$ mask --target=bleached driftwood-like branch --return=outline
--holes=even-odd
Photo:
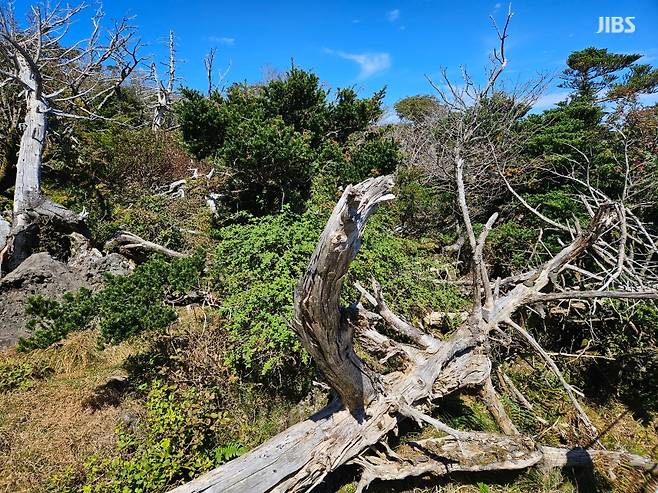
[[[153,253],[158,253],[165,256],[173,258],[181,258],[185,256],[184,254],[144,239],[132,233],[126,231],[122,231],[104,245],[104,251],[117,251],[131,257],[138,253],[148,252]]]
[[[545,449],[530,438],[522,436],[505,413],[490,378],[492,364],[484,349],[488,336],[496,326],[508,320],[548,285],[551,274],[557,272],[592,245],[606,223],[609,213],[604,209],[588,227],[556,256],[534,270],[522,281],[497,297],[490,310],[475,305],[468,319],[445,340],[441,341],[406,322],[392,317],[387,306],[361,287],[362,295],[373,305],[374,313],[359,307],[345,311],[339,308],[339,290],[350,263],[357,254],[367,220],[378,204],[391,198],[392,178],[385,175],[346,189],[327,223],[305,274],[296,289],[294,326],[305,347],[317,362],[328,382],[340,398],[318,414],[288,429],[247,454],[174,490],[178,493],[203,492],[281,491],[306,492],[317,486],[328,473],[347,463],[358,464],[362,469],[362,488],[374,479],[396,479],[427,473],[439,475],[461,470],[479,471],[523,468],[570,457],[566,450]],[[456,431],[424,411],[427,402],[469,387],[480,388],[504,435]],[[383,459],[372,450],[380,444],[386,449],[389,433],[398,429],[399,422],[409,419],[428,423],[447,434],[448,438],[421,442],[413,451],[397,450],[398,459]],[[400,351],[404,356],[404,370],[383,375],[368,367],[354,352],[352,339],[355,332],[370,341],[379,352]],[[387,323],[395,333],[418,344],[414,347],[380,333],[376,328],[379,323]],[[648,459],[633,459],[634,463],[649,464]],[[417,333],[423,334],[423,340],[414,339]]]

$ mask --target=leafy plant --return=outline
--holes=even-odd
[[[65,337],[70,332],[96,326],[100,327],[100,343],[117,343],[143,331],[163,329],[177,319],[176,312],[164,303],[166,298],[179,296],[186,293],[198,284],[204,260],[200,254],[168,261],[160,257],[154,257],[136,268],[132,274],[125,276],[107,276],[104,288],[95,293],[83,288],[75,293],[66,293],[61,301],[36,296],[28,299],[25,311],[32,317],[27,324],[34,331],[29,338],[20,338],[19,349],[23,351],[50,346]]]
[[[296,283],[303,273],[315,245],[324,217],[320,210],[311,209],[299,218],[287,208],[282,213],[275,216],[253,219],[249,224],[242,226],[235,225],[220,229],[217,233],[219,244],[215,251],[210,276],[222,301],[220,312],[225,321],[225,327],[231,334],[236,345],[231,359],[233,364],[255,374],[256,378],[272,373],[282,375],[286,368],[294,368],[297,374],[309,361],[296,335],[289,329],[288,322],[292,317],[293,290]]]
[[[187,480],[236,457],[244,452],[244,448],[237,442],[221,443],[222,429],[226,422],[227,414],[219,408],[217,398],[210,390],[183,388],[154,381],[150,387],[146,402],[146,415],[133,430],[122,425],[117,428],[117,456],[111,457],[91,456],[85,463],[82,477],[55,477],[51,482],[51,488],[59,491],[79,486],[81,491],[91,493],[158,492],[167,490],[182,481]]]
[[[0,393],[12,391],[16,390],[21,391],[30,388],[35,380],[47,377],[51,372],[50,367],[36,365],[26,362],[7,360],[5,361],[0,361]]]

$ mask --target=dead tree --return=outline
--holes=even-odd
[[[133,258],[140,255],[143,257],[145,253],[157,253],[170,258],[181,258],[186,255],[170,249],[161,245],[151,242],[127,231],[120,231],[104,245],[103,250],[107,252],[116,251],[129,258]]]
[[[492,362],[488,352],[491,335],[506,325],[535,347],[536,341],[514,320],[518,311],[537,302],[578,297],[631,297],[658,298],[657,291],[584,293],[574,292],[543,293],[553,279],[593,246],[611,224],[614,206],[600,207],[589,225],[556,255],[540,266],[527,272],[515,284],[501,279],[493,285],[488,281],[485,263],[481,259],[475,263],[480,289],[474,292],[474,303],[468,318],[445,342],[411,325],[390,310],[377,283],[373,283],[372,294],[361,287],[363,299],[373,307],[371,311],[359,303],[347,308],[339,307],[339,293],[350,263],[357,254],[368,219],[381,202],[392,199],[393,178],[384,175],[347,188],[335,208],[321,236],[306,273],[296,287],[294,328],[340,398],[314,416],[290,428],[243,456],[174,490],[178,492],[309,491],[342,464],[355,464],[363,468],[359,491],[376,479],[399,479],[409,476],[432,474],[439,476],[458,471],[512,470],[535,466],[584,466],[600,455],[648,470],[657,467],[651,460],[624,453],[581,448],[563,449],[546,447],[519,433],[506,415],[490,377]],[[479,388],[502,432],[497,434],[456,430],[428,414],[429,404],[439,398],[469,388]],[[407,443],[403,449],[393,452],[386,443],[406,418],[432,426],[446,436]],[[384,359],[393,354],[403,357],[404,369],[383,375],[368,367],[353,351],[354,335],[368,349]],[[495,215],[475,242],[475,250],[481,252]],[[400,337],[388,337],[378,330],[378,324],[385,324]],[[580,413],[583,424],[592,427],[585,413]]]
[[[378,205],[392,199],[393,176],[373,178],[346,188],[326,224],[306,271],[295,290],[293,327],[338,397],[330,405],[312,417],[293,426],[248,453],[176,489],[176,493],[207,492],[307,492],[320,484],[331,472],[346,464],[359,466],[362,474],[356,491],[363,491],[375,480],[392,480],[415,476],[441,476],[460,471],[518,470],[535,466],[552,467],[588,467],[601,458],[658,474],[658,466],[650,459],[623,452],[611,452],[595,447],[598,435],[577,397],[551,357],[522,325],[519,314],[535,304],[572,299],[618,298],[658,299],[656,285],[634,284],[626,290],[576,290],[554,282],[607,238],[616,236],[623,227],[618,220],[617,204],[602,201],[593,212],[589,225],[579,225],[563,248],[540,265],[512,278],[490,280],[484,252],[487,236],[498,216],[493,213],[479,235],[474,235],[462,170],[470,164],[458,144],[452,156],[461,219],[472,255],[473,303],[467,318],[447,339],[439,338],[405,321],[388,307],[379,284],[374,279],[371,291],[357,285],[362,299],[347,308],[339,305],[342,283],[360,247],[364,229]],[[566,448],[547,447],[529,436],[523,436],[506,413],[491,377],[493,360],[490,348],[497,334],[522,341],[543,358],[562,383],[585,430],[583,443]],[[469,389],[479,392],[501,433],[485,433],[453,429],[430,413],[441,397]],[[393,451],[389,443],[405,419],[436,428],[441,437],[410,441]],[[354,351],[355,337],[364,349],[385,361],[394,355],[403,361],[402,367],[383,375],[367,365]],[[502,48],[499,59],[501,70],[506,66]],[[493,84],[501,71],[494,70],[489,81]],[[506,27],[499,35],[504,49]],[[379,328],[387,326],[387,336]]]
[[[159,77],[156,64],[152,62],[151,69],[151,76],[156,85],[155,90],[155,96],[154,111],[152,123],[152,129],[157,132],[161,129],[164,123],[166,115],[172,110],[174,91],[174,85],[176,81],[176,65],[175,52],[174,33],[170,30],[168,41],[169,58],[168,63],[168,77],[166,82]]]
[[[230,70],[231,66],[231,62],[230,60],[226,68],[222,73],[221,68],[218,73],[219,77],[216,85],[214,82],[214,67],[215,57],[217,49],[213,47],[203,59],[207,80],[207,96],[210,98],[212,95],[214,88],[220,86]]]
[[[51,118],[68,119],[91,119],[102,118],[98,113],[140,62],[134,28],[130,26],[127,19],[118,22],[108,31],[102,26],[103,14],[99,9],[92,17],[92,30],[90,36],[69,46],[65,45],[70,27],[85,8],[85,3],[75,7],[62,7],[58,4],[52,9],[47,4],[33,7],[25,28],[17,21],[11,8],[0,7],[0,85],[17,87],[24,94],[25,115],[16,168],[12,228],[7,242],[12,266],[16,266],[30,253],[34,227],[43,217],[76,227],[83,218],[45,198],[41,192],[41,175],[43,155],[48,133],[48,123]]]
[[[204,66],[206,71],[207,83],[207,96],[211,97],[213,89],[213,69],[215,56],[216,52],[216,48],[211,48],[207,55],[204,58]]]

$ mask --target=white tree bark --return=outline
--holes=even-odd
[[[160,131],[165,121],[165,117],[172,109],[174,86],[176,78],[175,71],[175,51],[174,34],[172,30],[169,33],[169,52],[168,79],[166,84],[159,79],[156,64],[152,64],[151,71],[157,87],[156,91],[156,101],[154,105],[154,112],[152,126],[153,131]]]
[[[22,135],[18,157],[13,210],[16,215],[23,213],[37,203],[40,197],[42,160],[47,130],[47,116],[48,108],[45,102],[39,99],[34,91],[28,94],[28,109],[24,123],[25,127]]]

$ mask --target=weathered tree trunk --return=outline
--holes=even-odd
[[[335,208],[321,236],[317,247],[311,259],[309,268],[297,286],[294,299],[295,315],[293,326],[300,337],[305,347],[324,374],[330,384],[338,393],[343,403],[356,415],[376,395],[379,384],[377,375],[369,371],[354,352],[352,344],[352,331],[341,314],[339,302],[343,279],[361,244],[361,236],[367,220],[379,203],[393,197],[389,193],[393,183],[392,177],[387,176],[365,182],[356,186],[348,186]]]
[[[34,81],[34,90],[27,90],[27,111],[18,156],[13,209],[13,218],[10,231],[4,240],[7,256],[6,262],[5,255],[0,256],[0,266],[4,261],[7,271],[12,270],[25,260],[32,253],[37,237],[40,221],[53,221],[56,227],[60,227],[63,233],[69,233],[73,231],[85,232],[83,217],[45,198],[41,192],[41,176],[43,156],[48,126],[48,116],[49,108],[46,102],[39,96],[40,90],[38,83]],[[38,76],[29,71],[27,62],[25,70],[27,80],[38,81]]]
[[[7,244],[11,230],[11,225],[12,224],[0,217],[0,277],[4,276],[3,275],[2,268],[4,262],[4,258],[8,249],[8,244]]]
[[[367,180],[345,190],[327,223],[306,272],[295,290],[293,327],[341,399],[307,420],[295,425],[239,458],[173,490],[177,493],[206,492],[307,492],[320,484],[329,473],[346,464],[357,464],[363,471],[359,492],[376,479],[395,479],[424,474],[442,475],[455,471],[474,471],[520,469],[543,463],[551,467],[554,463],[585,466],[589,451],[572,453],[567,449],[548,449],[521,435],[506,414],[490,378],[492,363],[488,355],[488,334],[502,323],[511,323],[511,317],[518,308],[532,301],[557,273],[595,241],[608,216],[606,208],[600,211],[585,230],[551,260],[523,276],[523,281],[502,295],[497,291],[486,304],[477,303],[466,321],[444,341],[423,332],[392,313],[384,301],[379,285],[373,282],[374,296],[357,286],[376,313],[357,305],[341,310],[339,306],[340,289],[350,263],[356,256],[368,218],[380,203],[391,198],[392,177],[386,176]],[[503,434],[479,433],[456,430],[427,414],[436,399],[467,387],[478,387]],[[443,438],[411,442],[394,452],[388,446],[389,433],[397,433],[399,422],[409,419],[431,425],[444,434]],[[354,352],[352,339],[356,335],[366,348],[387,358],[393,354],[401,356],[405,363],[404,369],[383,375],[367,367]],[[622,454],[617,457],[643,469],[651,469],[651,460]],[[400,342],[377,331],[376,324],[386,322],[391,330],[412,343]],[[476,251],[480,251],[494,216],[475,243]],[[484,267],[477,266],[484,277]],[[601,457],[606,451],[595,451]]]
[[[16,174],[13,209],[13,222],[8,240],[11,251],[11,262],[8,266],[9,271],[26,259],[31,253],[31,247],[35,240],[34,217],[29,214],[29,210],[37,206],[40,201],[41,173],[42,159],[47,129],[47,105],[37,97],[36,91],[29,91],[27,97],[27,110],[19,149]]]
[[[156,63],[152,63],[152,72],[157,86],[156,101],[154,107],[154,111],[152,123],[152,130],[156,132],[161,130],[166,118],[166,114],[170,112],[172,108],[172,100],[174,89],[174,84],[176,79],[175,70],[175,52],[174,33],[170,30],[169,37],[169,68],[167,84],[159,80]]]
[[[152,123],[152,130],[156,132],[160,131],[165,120],[166,115],[169,111],[170,104],[169,101],[169,96],[165,94],[164,90],[159,90],[157,96],[157,102],[154,111]]]
[[[45,143],[47,128],[47,113],[48,109],[45,103],[39,99],[33,93],[28,96],[28,109],[24,123],[25,127],[21,139],[18,157],[13,209],[15,214],[20,214],[37,204],[40,197],[42,159]]]

